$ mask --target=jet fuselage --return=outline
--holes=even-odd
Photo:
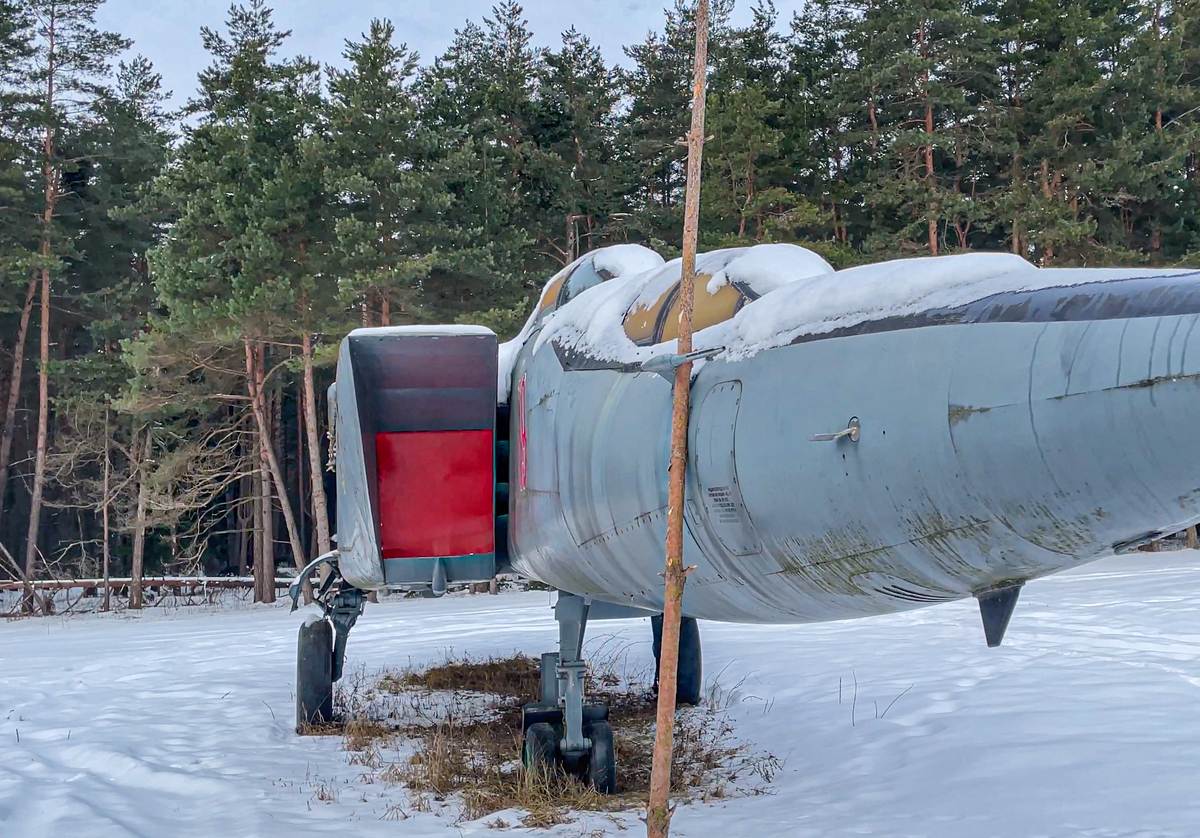
[[[1200,409],[1200,274],[1129,272],[1127,279],[996,295],[962,306],[864,322],[850,329],[802,337],[741,360],[706,362],[693,379],[689,444],[684,562],[695,566],[685,590],[684,613],[703,619],[767,623],[833,620],[885,613],[971,596],[1092,561],[1200,521],[1200,435],[1195,428]],[[510,554],[517,570],[561,589],[605,601],[661,610],[671,386],[660,374],[567,368],[552,343],[539,345],[534,332],[520,350],[511,378]],[[859,423],[858,439],[809,440],[845,430],[853,419]]]

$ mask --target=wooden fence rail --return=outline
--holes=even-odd
[[[252,577],[157,577],[143,579],[142,584],[144,589],[159,588],[187,588],[191,594],[211,589],[252,589],[255,581]],[[102,590],[106,582],[102,579],[61,579],[59,580],[36,580],[30,583],[35,590],[95,589]],[[25,590],[26,583],[19,581],[0,581],[0,591],[15,590]],[[126,588],[132,584],[132,578],[110,578],[109,583],[114,589]],[[275,578],[275,589],[285,589],[295,580],[286,578]]]

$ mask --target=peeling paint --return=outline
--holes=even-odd
[[[948,419],[950,424],[953,425],[965,420],[976,414],[986,413],[994,408],[988,407],[976,408],[967,406],[951,405],[948,412]]]
[[[1056,517],[1052,509],[1044,503],[1006,505],[1002,511],[1004,523],[1032,544],[1053,552],[1077,558],[1093,555],[1104,549],[1104,545],[1092,533],[1092,524],[1107,518],[1107,513],[1098,508],[1089,514],[1084,514],[1072,519],[1063,519]],[[1026,522],[1026,527],[1015,526],[1014,522]]]
[[[1166,383],[1171,383],[1181,381],[1189,381],[1196,382],[1200,381],[1200,374],[1192,374],[1188,375],[1174,375],[1158,376],[1144,379],[1124,385],[1106,389],[1110,390],[1139,389],[1154,387],[1159,384]]]

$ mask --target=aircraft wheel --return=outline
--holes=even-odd
[[[597,791],[603,794],[616,794],[616,763],[613,732],[607,721],[596,721],[591,724],[589,735],[592,744],[588,757],[588,780]]]
[[[682,617],[681,627],[677,681],[676,704],[699,705],[703,694],[702,652],[698,624],[694,618]],[[663,615],[656,615],[651,618],[653,634],[653,650],[656,662],[655,667],[655,693],[658,688],[658,673],[661,651]]]
[[[526,769],[532,769],[536,766],[540,766],[544,771],[555,765],[557,750],[557,735],[553,726],[546,722],[539,722],[529,726],[524,735],[523,756],[523,763]]]
[[[295,723],[297,732],[302,732],[307,726],[327,723],[332,720],[333,710],[333,631],[329,620],[322,620],[302,624],[299,629],[297,651]]]

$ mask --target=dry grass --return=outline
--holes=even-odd
[[[452,658],[441,664],[422,670],[410,670],[400,673],[389,673],[379,680],[379,689],[398,694],[414,689],[442,691],[469,691],[520,699],[524,701],[534,700],[540,690],[540,662],[521,653],[507,658],[490,658],[479,660],[464,658]]]
[[[523,705],[539,697],[539,662],[524,655],[478,660],[451,657],[436,666],[371,675],[363,671],[348,673],[338,687],[334,705],[341,722],[304,731],[313,735],[341,734],[350,762],[369,770],[371,781],[406,787],[409,812],[430,811],[432,800],[457,802],[464,820],[476,820],[506,809],[523,810],[522,826],[547,827],[568,821],[570,811],[623,811],[645,803],[650,783],[656,702],[649,688],[651,672],[630,673],[627,650],[611,649],[608,654],[591,656],[600,663],[589,670],[588,700],[606,703],[615,737],[618,794],[606,797],[560,769],[524,770],[520,762]],[[734,738],[734,731],[720,701],[712,693],[703,707],[681,709],[677,715],[671,789],[676,800],[721,798],[733,793],[759,793],[779,765],[771,755],[753,755]]]

